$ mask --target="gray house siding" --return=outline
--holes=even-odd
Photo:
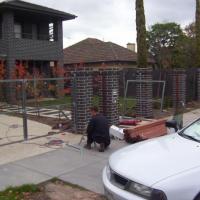
[[[19,73],[17,73],[16,68],[20,66],[24,67],[28,76],[35,76],[36,73],[44,77],[49,77],[53,76],[53,66],[57,69],[58,66],[63,68],[63,32],[62,21],[74,19],[77,16],[71,14],[37,5],[17,0],[6,1],[0,2],[0,61],[5,61],[6,75],[6,79],[20,78]],[[16,97],[14,84],[10,83],[6,86],[6,97],[9,102],[14,101]],[[55,64],[51,65],[51,63]]]
[[[43,61],[43,67],[42,65],[41,69],[46,75],[50,74],[49,70],[51,65],[46,62],[44,65],[44,61],[58,61],[57,62],[59,66],[63,66],[63,49],[62,26],[62,21],[58,21],[56,27],[62,30],[57,30],[59,40],[55,41],[39,40],[37,36],[38,32],[37,27],[32,33],[33,36],[32,39],[16,38],[14,30],[15,19],[14,16],[14,12],[7,11],[3,13],[2,18],[2,35],[0,47],[0,52],[6,56],[6,78],[11,79],[15,77],[15,72],[16,60],[24,60]],[[15,94],[15,88],[13,84],[9,83],[6,89],[6,99],[10,102],[15,102],[16,97]],[[47,26],[43,28],[47,31]]]
[[[63,65],[63,36],[62,21],[57,21],[55,24],[55,28],[56,28],[55,32],[57,32],[57,37],[55,41],[41,40],[40,40],[36,37],[38,31],[36,25],[33,24],[34,27],[32,33],[32,39],[16,38],[15,39],[14,26],[14,12],[4,12],[3,15],[2,30],[3,28],[2,34],[2,38],[0,48],[0,52],[7,55],[7,69],[9,74],[10,74],[15,64],[15,60],[26,60],[49,61],[58,61],[59,65]],[[46,35],[48,34],[48,24],[43,23],[40,23],[40,33]],[[4,44],[6,44],[6,48],[5,46]]]
[[[14,46],[13,49],[13,53],[17,59],[39,60],[44,60],[49,61],[54,60],[58,60],[63,63],[63,43],[62,26],[62,22],[58,21],[56,26],[58,35],[58,39],[55,41],[38,40],[33,38],[34,39],[14,39],[13,42]],[[43,29],[42,33],[47,35],[49,33],[46,31],[48,27],[43,26],[44,30]],[[35,32],[37,32],[35,29],[32,36],[36,38],[36,35],[34,35]]]
[[[2,40],[5,45],[5,48],[4,48],[6,56],[6,68],[8,79],[10,75],[11,77],[12,68],[14,67],[15,63],[15,59],[13,53],[14,49],[14,45],[13,41],[14,37],[14,16],[13,12],[9,11],[2,13]]]
[[[0,54],[6,54],[5,42],[3,42],[0,38]]]
[[[62,50],[60,47],[60,46],[59,42],[40,41],[28,39],[15,39],[14,42],[14,46],[13,53],[17,59],[39,60],[56,60],[61,59],[62,55],[61,57]]]

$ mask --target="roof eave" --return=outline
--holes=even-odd
[[[42,14],[45,15],[54,16],[54,17],[62,19],[63,21],[67,20],[71,20],[76,18],[78,16],[68,13],[63,12],[61,11],[57,11],[61,13],[56,13],[56,9],[55,12],[52,10],[50,8],[48,12],[48,10],[44,10],[44,12],[41,8],[41,10],[37,9],[32,9],[18,6],[9,4],[7,2],[3,2],[0,4],[0,8],[4,9],[8,9],[17,10],[26,11],[34,13]]]
[[[97,61],[88,61],[76,62],[72,62],[70,63],[64,62],[65,65],[77,64],[82,63],[86,63],[90,64],[95,63],[107,63],[116,62],[120,63],[121,62],[125,62],[136,63],[136,60],[99,60]]]

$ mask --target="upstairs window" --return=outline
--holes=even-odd
[[[37,23],[26,21],[21,21],[20,19],[16,19],[14,26],[14,32],[15,38],[20,39],[32,39],[36,40],[36,39],[40,40],[44,40],[52,42],[57,41],[58,39],[57,34],[58,36],[57,24],[55,23],[51,23],[43,21],[39,23]]]
[[[51,42],[56,41],[58,40],[57,35],[58,35],[57,30],[57,24],[55,23],[49,23],[49,41],[53,41]]]
[[[22,25],[19,23],[15,23],[14,26],[14,30],[15,38],[20,39],[22,38]]]
[[[33,35],[32,37],[32,23],[20,22],[15,22],[14,26],[14,30],[15,38],[19,39],[23,38],[28,39],[32,39]]]
[[[23,23],[22,30],[22,37],[28,39],[32,39],[33,35],[32,31],[33,33],[32,28],[32,23],[30,23],[26,22],[28,23]]]
[[[54,41],[55,40],[54,35],[54,23],[50,23],[49,26],[49,41]]]

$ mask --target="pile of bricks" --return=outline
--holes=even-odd
[[[151,122],[145,123],[147,124],[142,124],[132,128],[128,128],[124,129],[124,137],[127,142],[132,143],[138,142],[144,140],[153,138],[165,135],[167,134],[167,129],[165,125],[166,124],[166,120],[162,119],[160,120],[155,120]]]

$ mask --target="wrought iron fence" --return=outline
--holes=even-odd
[[[22,125],[23,129],[23,140],[28,140],[29,136],[28,119],[33,119],[37,121],[41,118],[41,121],[45,119],[52,119],[51,121],[71,120],[71,87],[68,78],[40,78],[38,79],[27,79],[5,80],[0,80],[0,112],[8,115],[14,116],[21,117],[23,121]],[[11,129],[15,123],[13,123],[8,125]],[[45,132],[44,135],[38,135],[32,138],[40,137],[45,135]],[[19,142],[17,139],[13,142]]]

